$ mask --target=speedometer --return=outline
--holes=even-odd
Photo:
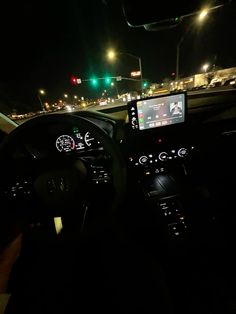
[[[95,139],[90,133],[91,132],[87,132],[84,137],[84,142],[85,140],[86,145],[90,147]]]
[[[56,141],[56,147],[59,152],[69,152],[75,149],[75,142],[73,138],[71,136],[67,135],[62,135],[58,137]]]

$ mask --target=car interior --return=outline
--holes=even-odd
[[[0,151],[1,169],[0,192],[1,208],[0,235],[6,231],[8,221],[21,224],[23,232],[23,243],[21,253],[13,269],[9,284],[11,300],[5,313],[90,313],[99,311],[110,313],[236,313],[236,268],[235,245],[236,241],[235,182],[235,148],[236,130],[235,91],[227,92],[220,96],[211,91],[206,96],[192,95],[180,92],[133,100],[119,107],[101,107],[99,111],[91,109],[67,113],[46,114],[29,120],[18,126],[14,126],[2,118]],[[173,109],[176,102],[178,109]]]

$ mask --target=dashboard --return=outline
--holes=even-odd
[[[235,129],[235,121],[222,123],[223,121],[212,123],[204,126],[203,120],[196,120],[197,115],[192,116],[189,112],[186,120],[186,101],[184,93],[176,95],[171,95],[153,98],[149,100],[142,99],[128,104],[129,123],[125,123],[125,119],[119,121],[114,118],[96,112],[90,117],[90,112],[84,112],[84,118],[90,120],[108,134],[119,146],[126,161],[129,182],[128,187],[128,197],[133,200],[132,195],[137,196],[137,207],[139,207],[139,201],[144,196],[145,202],[143,209],[150,205],[155,213],[159,210],[167,221],[168,232],[171,236],[179,238],[190,228],[188,221],[189,212],[185,207],[185,202],[189,202],[188,197],[188,192],[191,187],[190,181],[194,188],[195,181],[199,185],[208,183],[210,177],[214,178],[216,172],[218,176],[221,170],[221,180],[216,180],[215,191],[224,190],[219,182],[232,182],[231,167],[234,163],[233,147],[235,146],[235,131],[229,131]],[[78,159],[85,160],[90,167],[88,172],[91,174],[92,182],[98,188],[104,189],[104,184],[108,185],[112,176],[105,154],[103,147],[89,130],[82,130],[79,125],[65,125],[54,123],[36,132],[27,135],[27,139],[23,139],[24,147],[20,147],[22,153],[24,148],[36,159],[52,157],[50,166],[63,161],[65,155],[69,162]],[[207,176],[211,170],[213,176]],[[83,118],[83,111],[78,113]],[[213,187],[212,181],[208,186]],[[222,177],[229,174],[229,178]],[[14,189],[12,193],[16,194]]]
[[[55,142],[55,146],[58,152],[63,153],[71,153],[75,152],[79,153],[96,151],[103,150],[103,148],[98,140],[88,131],[84,131],[80,130],[79,126],[73,126],[72,128],[64,130],[63,134],[56,129],[53,135]],[[85,117],[89,120],[101,128],[112,138],[114,135],[114,126],[112,122],[107,120],[100,119],[92,117]]]
[[[55,142],[56,149],[61,153],[64,152],[64,153],[68,153],[74,151],[86,151],[95,149],[99,149],[103,148],[99,145],[100,143],[93,136],[90,132],[79,132],[79,129],[76,127],[73,128],[73,133],[67,134],[63,134],[58,136]]]
[[[20,156],[24,157],[26,154],[30,154],[33,158],[38,160],[47,158],[50,156],[57,158],[58,155],[65,156],[73,156],[76,158],[88,156],[96,156],[104,153],[104,150],[102,146],[89,130],[84,130],[78,125],[71,125],[56,123],[47,125],[39,131],[33,131],[24,138],[24,148],[20,142],[17,152],[16,157]],[[113,139],[115,132],[115,122],[109,120],[102,117],[85,117],[89,120],[105,131]]]

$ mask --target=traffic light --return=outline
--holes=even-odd
[[[71,78],[71,84],[73,85],[77,85],[77,77],[73,76]]]
[[[112,84],[111,83],[111,78],[110,77],[106,77],[105,79],[105,83],[108,85]]]
[[[148,87],[148,83],[146,82],[144,82],[143,85],[144,88]]]
[[[92,86],[96,87],[98,84],[98,80],[96,78],[92,78],[91,80]]]

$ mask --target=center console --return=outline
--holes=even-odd
[[[171,161],[180,161],[191,155],[191,151],[194,150],[194,146],[189,143],[181,143],[181,138],[176,141],[176,136],[177,132],[186,122],[186,93],[178,93],[169,95],[131,101],[128,105],[129,125],[130,136],[132,140],[129,161],[130,167],[136,167],[138,171],[143,168],[144,172],[153,172],[157,174],[164,172],[167,165]]]
[[[195,150],[195,144],[186,141],[186,136],[182,136],[186,122],[186,93],[173,94],[132,101],[128,104],[129,126],[128,168],[132,176],[140,185],[147,201],[158,210],[162,215],[171,238],[178,238],[185,234],[188,228],[185,216],[185,212],[183,204],[181,200],[181,187],[184,183],[187,172],[185,166],[185,162],[191,157]]]

